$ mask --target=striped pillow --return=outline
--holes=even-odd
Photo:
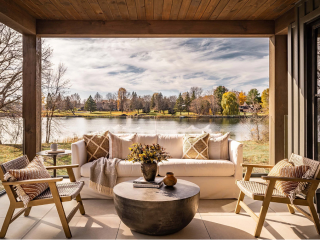
[[[280,172],[282,168],[287,167],[293,167],[293,164],[288,161],[288,159],[284,159],[284,160],[279,161],[270,171],[268,175],[269,176],[276,176],[280,177],[281,176]],[[279,188],[281,184],[280,181],[277,181],[275,187],[276,189],[280,189]]]
[[[43,163],[43,157],[36,156],[28,165],[27,167],[20,169],[11,169],[4,175],[4,179],[7,181],[28,180],[31,179],[52,178],[45,167]],[[28,205],[29,201],[33,199],[39,195],[45,190],[49,187],[48,183],[40,183],[36,184],[29,184],[17,185],[15,189],[18,196],[24,204],[25,208]]]
[[[302,178],[306,172],[310,169],[310,167],[305,165],[299,165],[301,166],[287,167],[283,167],[280,171],[280,176],[283,177],[298,178]],[[297,188],[299,184],[299,182],[287,181],[278,181],[279,185],[278,183],[277,189],[282,192],[287,196],[293,201],[295,197],[295,196],[298,192],[297,193]]]

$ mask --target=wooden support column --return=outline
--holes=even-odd
[[[41,150],[41,39],[35,35],[23,35],[23,108],[24,130],[24,153],[28,156],[29,160],[32,160],[37,152]]]
[[[287,63],[287,35],[276,35],[271,37],[269,43],[269,52],[270,50],[269,59],[270,63],[269,84],[269,144],[270,164],[274,164],[281,160],[285,158],[286,145],[285,126],[285,117],[288,113],[288,86]]]

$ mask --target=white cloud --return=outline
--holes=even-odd
[[[252,87],[256,88],[261,92],[268,86],[269,70],[268,39],[233,39],[214,38],[208,39],[153,38],[131,39],[116,38],[106,39],[46,39],[46,42],[54,49],[52,60],[54,64],[64,63],[68,69],[66,76],[70,81],[72,86],[70,92],[79,92],[84,99],[97,91],[104,94],[108,92],[116,92],[120,87],[124,87],[130,92],[135,91],[141,94],[150,94],[157,91],[163,91],[165,95],[187,91],[193,86],[199,86],[206,90],[222,85],[230,89],[249,91]]]

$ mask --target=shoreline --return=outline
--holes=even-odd
[[[136,115],[138,116],[130,115],[121,115],[107,116],[103,116],[95,115],[97,116],[83,115],[74,115],[58,116],[56,115],[52,117],[56,117],[75,118],[133,118],[158,119],[162,119],[160,118],[169,119],[199,119],[218,118],[250,118],[253,116],[251,115],[224,115],[226,116],[220,115],[213,115],[193,116],[184,116],[186,115],[178,116],[174,116],[162,115],[164,116],[159,115],[155,116],[145,115]],[[266,115],[258,115],[258,117],[264,117],[268,115]]]

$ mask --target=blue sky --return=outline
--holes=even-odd
[[[120,87],[124,87],[130,92],[135,91],[141,95],[151,94],[160,91],[165,95],[176,95],[180,92],[185,92],[193,86],[202,87],[205,92],[223,84],[229,89],[248,92],[252,88],[256,88],[261,92],[269,86],[269,39],[265,38],[141,38],[113,38],[83,39],[79,38],[69,39],[52,39],[45,40],[53,49],[52,61],[57,66],[61,61],[68,69],[65,77],[70,80],[71,86],[69,93],[79,93],[83,99],[90,95],[94,95],[97,91],[103,95],[109,92],[116,92]]]

